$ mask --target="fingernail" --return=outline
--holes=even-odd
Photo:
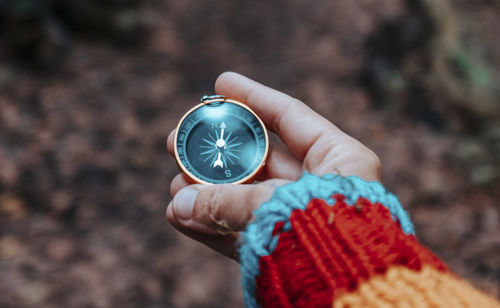
[[[177,218],[183,220],[189,220],[192,215],[194,204],[198,191],[190,187],[186,187],[178,192],[175,196],[173,200],[173,210]]]

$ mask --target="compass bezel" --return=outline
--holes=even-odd
[[[249,107],[242,102],[222,97],[218,97],[216,98],[203,100],[203,102],[193,107],[184,114],[177,125],[174,136],[174,154],[178,167],[188,180],[192,183],[211,185],[217,185],[214,183],[208,182],[198,177],[188,170],[183,164],[180,157],[177,144],[179,131],[182,124],[188,116],[198,109],[208,104],[219,102],[223,103],[226,102],[235,104],[243,108],[252,114],[258,121],[262,127],[265,139],[265,146],[264,153],[261,160],[255,169],[247,176],[235,182],[229,182],[226,184],[244,184],[253,182],[263,169],[265,166],[269,150],[269,136],[265,125],[261,118]]]

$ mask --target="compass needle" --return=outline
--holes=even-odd
[[[211,166],[214,165],[215,162],[217,158],[217,154],[214,154],[213,158],[210,164]]]
[[[224,134],[224,130],[226,129],[226,125],[225,122],[222,122],[220,127],[221,129],[221,134],[219,139],[225,139],[223,138]]]
[[[221,167],[221,169],[224,165],[223,161],[221,159],[221,152],[219,152],[217,158],[217,159],[214,163],[213,167],[215,168],[216,167]]]

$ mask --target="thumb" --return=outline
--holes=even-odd
[[[169,206],[171,209],[167,210],[167,217],[174,226],[189,229],[189,230],[210,235],[223,235],[244,230],[253,217],[252,212],[270,198],[276,187],[284,184],[288,181],[275,179],[256,184],[242,185],[227,184],[213,185],[191,185],[184,188],[177,193]]]

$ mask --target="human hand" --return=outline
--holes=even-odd
[[[356,175],[368,181],[381,181],[381,162],[374,153],[355,139],[345,134],[341,130],[300,101],[280,92],[265,86],[236,73],[228,72],[220,75],[215,84],[216,93],[245,103],[259,115],[269,129],[278,135],[285,145],[286,150],[271,144],[263,181],[253,184],[236,185],[232,184],[207,185],[191,184],[180,173],[172,180],[170,188],[174,198],[167,208],[167,219],[175,228],[192,238],[234,259],[238,259],[237,243],[240,233],[251,220],[253,211],[270,198],[276,187],[299,179],[303,172],[307,172],[318,175],[331,174],[338,174],[343,176]],[[168,135],[167,146],[172,157],[174,150],[174,130]]]

